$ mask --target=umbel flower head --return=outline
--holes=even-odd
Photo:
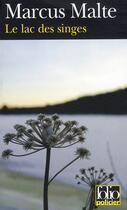
[[[78,179],[78,184],[84,183],[91,187],[95,187],[95,185],[99,185],[106,184],[104,185],[108,184],[108,183],[113,181],[114,175],[113,173],[108,174],[103,170],[105,169],[101,169],[98,171],[93,167],[86,169],[80,169],[80,175],[76,175],[76,179]]]
[[[97,208],[97,207],[95,203],[95,186],[98,185],[103,185],[101,184],[107,185],[108,183],[113,181],[114,175],[113,173],[108,174],[103,170],[105,169],[100,169],[99,171],[94,168],[96,167],[90,167],[92,168],[84,169],[85,168],[81,169],[80,170],[80,175],[76,175],[76,179],[78,179],[77,185],[78,184],[87,184],[90,188],[86,202],[86,206],[82,209],[85,210],[85,209],[92,210]]]
[[[85,134],[87,130],[88,129],[84,126],[77,127],[78,123],[75,121],[69,121],[63,122],[56,113],[53,116],[49,117],[43,114],[39,114],[36,120],[31,119],[26,121],[25,125],[15,125],[14,127],[16,131],[15,133],[9,133],[4,136],[4,142],[7,144],[11,143],[20,145],[28,153],[24,155],[27,155],[32,154],[37,152],[46,148],[65,148],[73,145],[79,142],[82,143],[85,141]],[[17,156],[19,155],[14,155],[12,150],[5,150],[2,155],[5,158],[11,156]],[[32,150],[32,153],[27,151]]]

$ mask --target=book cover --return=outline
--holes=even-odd
[[[127,106],[127,62],[126,58],[127,50],[127,4],[125,0],[98,1],[94,0],[75,1],[65,0],[61,2],[54,0],[31,0],[27,1],[19,0],[0,0],[0,7],[0,127],[0,210],[90,210],[97,209],[118,210],[123,210],[127,209],[126,147]]]

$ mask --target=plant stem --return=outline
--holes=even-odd
[[[43,210],[48,210],[48,189],[49,175],[50,163],[51,149],[52,148],[47,148],[46,153],[46,158],[45,173],[44,181],[43,196]]]
[[[87,197],[86,205],[85,209],[88,210],[93,210],[95,207],[95,189],[93,188],[91,188],[88,194],[88,199]]]
[[[68,167],[73,163],[80,158],[79,156],[77,157],[70,162],[59,171],[52,177],[48,183],[49,185],[55,178],[55,177],[59,175],[62,171]]]
[[[43,148],[41,149],[36,149],[35,151],[28,153],[20,155],[14,154],[10,154],[10,156],[17,157],[21,157],[30,155],[38,152],[42,150],[43,150]]]

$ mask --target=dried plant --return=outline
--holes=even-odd
[[[89,186],[88,198],[87,196],[87,198],[85,208],[84,206],[83,210],[92,210],[97,208],[97,206],[95,204],[95,186],[98,185],[106,185],[111,182],[113,181],[114,174],[112,173],[108,174],[103,170],[105,169],[101,169],[98,171],[93,167],[86,169],[80,169],[80,175],[76,175],[76,179],[78,179],[77,185],[78,184],[84,184]]]
[[[26,121],[26,125],[15,125],[14,127],[16,131],[15,133],[10,133],[5,135],[4,138],[4,142],[8,145],[9,143],[16,144],[20,146],[25,150],[25,154],[15,154],[12,150],[8,149],[4,151],[3,152],[2,154],[3,158],[9,158],[10,156],[17,157],[21,157],[30,155],[36,153],[45,149],[46,151],[46,155],[45,174],[44,178],[43,199],[43,208],[44,210],[48,210],[48,187],[49,185],[55,178],[57,176],[65,169],[77,160],[81,158],[87,158],[91,154],[90,153],[87,149],[83,148],[77,148],[76,154],[75,152],[76,157],[59,171],[53,176],[54,177],[49,178],[50,165],[51,153],[51,149],[56,148],[54,149],[63,148],[67,148],[78,143],[83,143],[85,140],[85,135],[87,130],[85,126],[82,126],[78,127],[76,121],[68,121],[64,122],[60,119],[58,115],[56,114],[50,117],[45,116],[44,114],[40,114],[37,118],[37,120],[28,120]]]

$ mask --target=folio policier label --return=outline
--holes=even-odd
[[[95,205],[98,206],[117,206],[121,205],[121,195],[120,186],[118,185],[96,185],[95,188]]]

